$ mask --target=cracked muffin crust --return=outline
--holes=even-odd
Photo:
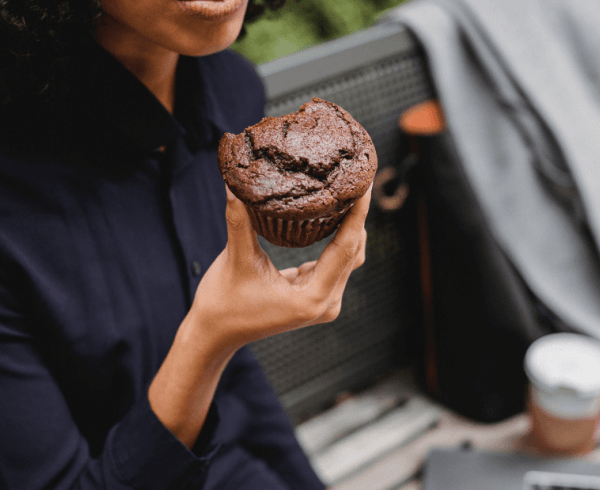
[[[275,118],[266,118],[237,135],[226,133],[221,140],[218,153],[219,166],[224,179],[231,191],[246,205],[257,232],[273,243],[284,246],[305,246],[325,237],[335,229],[350,206],[368,190],[377,168],[377,157],[371,138],[358,122],[346,111],[335,104],[314,97],[313,100],[301,106],[298,112]]]

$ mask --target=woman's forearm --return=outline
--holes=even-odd
[[[180,327],[169,352],[149,388],[148,395],[151,407],[160,421],[180,440],[189,448],[193,446],[203,426],[222,372],[238,348],[231,346],[223,348],[211,339],[210,335],[203,334],[193,309],[186,317]]]
[[[351,271],[363,263],[366,238],[364,223],[369,205],[370,191],[353,206],[346,216],[334,238],[327,246],[317,261],[282,271],[277,270],[259,244],[244,205],[228,191],[227,217],[228,241],[224,250],[210,266],[200,281],[191,309],[179,328],[170,350],[149,388],[150,406],[161,422],[179,439],[190,448],[194,445],[204,423],[220,378],[227,364],[237,350],[248,343],[289,330],[331,321],[339,314],[344,289]]]

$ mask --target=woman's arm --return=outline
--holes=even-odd
[[[87,439],[76,422],[63,390],[40,352],[39,340],[28,332],[27,320],[4,284],[0,282],[0,490],[132,490],[136,488],[159,490],[185,487],[183,477],[193,469],[200,475],[199,464],[211,464],[209,450],[196,456],[168,431],[151,410],[147,397],[141,397],[133,403],[123,419],[111,427],[102,446]]]
[[[170,351],[149,388],[148,396],[152,409],[167,428],[189,448],[193,446],[202,428],[222,372],[234,353],[242,346],[250,342],[289,330],[334,320],[339,314],[343,292],[351,271],[363,264],[366,235],[364,227],[370,199],[370,191],[351,208],[336,235],[323,252],[318,261],[305,264],[297,268],[278,271],[260,246],[243,204],[228,191],[227,214],[228,242],[226,247],[205,274],[199,286],[191,309],[179,329]]]
[[[243,208],[238,201],[230,201],[228,213],[230,243],[206,274],[202,281],[192,308],[179,330],[170,352],[152,383],[147,396],[136,399],[125,417],[111,427],[101,448],[90,444],[78,426],[61,388],[40,352],[38,339],[30,333],[22,306],[3,285],[9,284],[6,277],[0,287],[0,489],[28,489],[130,490],[134,488],[162,489],[184,487],[187,477],[202,478],[205,471],[213,466],[218,441],[213,440],[208,425],[202,439],[206,443],[190,449],[202,427],[222,370],[230,357],[243,343],[284,330],[329,320],[336,316],[343,290],[351,270],[364,260],[364,218],[368,204],[367,197],[348,215],[334,240],[318,262],[278,273],[259,247]]]

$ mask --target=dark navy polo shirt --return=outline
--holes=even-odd
[[[178,67],[174,118],[134,76],[102,49],[95,47],[73,76],[72,92],[53,113],[35,120],[22,117],[13,124],[4,120],[0,149],[0,488],[29,490],[44,489],[151,489],[262,490],[323,489],[295,440],[288,421],[258,365],[246,347],[237,353],[224,373],[199,440],[191,452],[164,427],[150,409],[146,392],[192,302],[199,280],[226,244],[224,184],[216,163],[217,144],[224,131],[237,133],[263,117],[264,89],[251,66],[230,51],[197,59],[181,57]]]

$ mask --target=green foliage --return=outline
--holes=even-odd
[[[284,8],[276,12],[269,12],[256,22],[248,26],[247,35],[234,43],[233,48],[257,64],[275,59],[325,41],[343,36],[371,26],[377,17],[381,15],[387,10],[401,4],[405,0],[288,0]]]

